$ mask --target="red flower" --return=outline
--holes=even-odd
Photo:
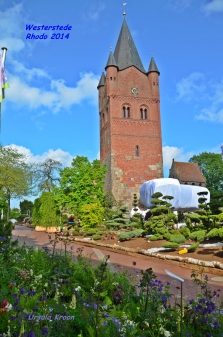
[[[87,312],[83,311],[82,316],[82,318],[86,318],[86,313]]]
[[[11,288],[15,285],[12,281],[9,285]]]
[[[5,300],[2,300],[2,302],[0,310],[0,315],[2,315],[7,313],[7,310],[5,308],[8,304],[9,303]]]
[[[8,304],[9,303],[5,300],[2,300],[1,308],[5,308]]]

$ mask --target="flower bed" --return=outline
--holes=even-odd
[[[92,267],[89,260],[83,257],[81,248],[77,253],[76,261],[72,261],[70,254],[62,255],[51,255],[41,250],[36,250],[25,245],[21,247],[15,246],[13,249],[10,244],[1,249],[0,258],[0,332],[4,337],[11,336],[27,337],[52,336],[75,336],[79,337],[90,336],[102,337],[107,336],[127,337],[134,336],[140,337],[180,336],[180,307],[179,292],[174,295],[170,294],[169,283],[164,284],[156,278],[151,269],[141,272],[141,276],[137,282],[124,273],[112,273],[107,266],[108,255],[97,267]],[[218,292],[211,293],[208,287],[208,278],[201,272],[192,272],[192,277],[199,291],[196,299],[188,303],[184,299],[183,316],[183,336],[192,336],[201,337],[207,336],[220,337],[223,330],[222,307],[218,302],[220,298]],[[5,238],[0,238],[0,242],[6,242]]]

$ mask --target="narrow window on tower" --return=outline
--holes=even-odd
[[[130,107],[128,107],[127,110],[127,116],[125,117],[130,118]]]
[[[143,109],[140,109],[140,119],[143,119]]]
[[[137,156],[139,156],[139,146],[137,145],[135,149],[136,155]]]
[[[125,118],[126,116],[126,110],[124,106],[122,109],[122,117]]]
[[[144,119],[147,119],[147,109],[145,109],[144,112]]]

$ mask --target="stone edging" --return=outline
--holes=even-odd
[[[118,250],[145,255],[164,260],[168,260],[177,261],[179,262],[181,267],[187,267],[191,269],[191,265],[195,265],[204,267],[206,272],[212,272],[208,269],[210,268],[215,268],[223,272],[223,263],[221,263],[217,261],[205,261],[187,257],[178,256],[166,255],[158,253],[153,252],[153,253],[143,249],[137,248],[139,249],[124,247],[114,244],[115,245],[105,244],[92,240],[79,239],[75,238],[61,236],[57,236],[58,238],[63,240],[65,239],[70,241],[79,242],[92,245],[99,246],[106,248],[106,247],[112,249]],[[219,274],[223,275],[222,273]]]

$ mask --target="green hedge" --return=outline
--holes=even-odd
[[[180,228],[179,232],[186,238],[188,238],[190,234],[190,232],[189,228],[185,227],[181,227],[183,228]]]
[[[154,235],[148,239],[151,241],[155,241],[164,239],[163,238],[163,236],[159,234],[155,234],[157,235]]]
[[[101,239],[101,235],[96,234],[92,236],[92,239],[95,240],[100,240]]]
[[[193,252],[196,251],[196,250],[199,246],[199,242],[195,243],[193,243],[188,249],[189,252]]]
[[[171,235],[170,237],[170,241],[178,244],[183,243],[186,241],[185,237],[181,234],[174,234],[176,235]]]
[[[173,242],[165,242],[167,243],[163,243],[162,246],[164,248],[171,248],[175,249],[179,248],[179,245],[177,243]]]
[[[195,231],[191,233],[190,233],[189,237],[191,240],[195,240],[199,242],[204,240],[206,232],[205,230],[198,230],[200,231]]]
[[[136,230],[123,233],[120,233],[118,238],[120,242],[121,241],[129,240],[134,237],[139,237],[143,235],[141,234],[145,231],[141,229],[136,229]]]

